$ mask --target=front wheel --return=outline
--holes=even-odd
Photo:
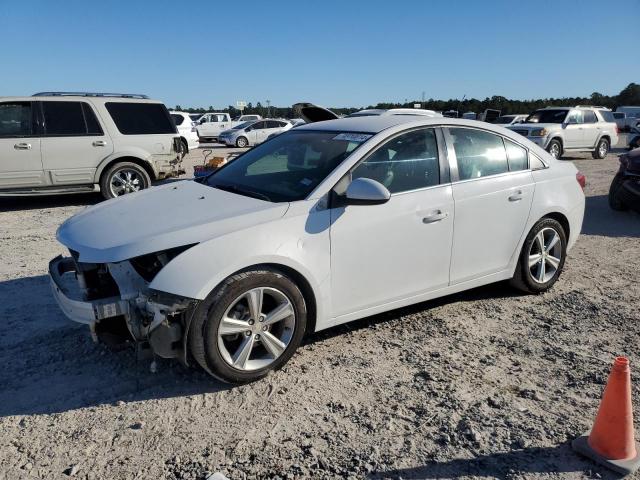
[[[608,140],[603,138],[598,143],[595,150],[592,154],[593,158],[596,159],[604,159],[606,156],[608,152],[610,147],[609,142]]]
[[[248,146],[248,139],[242,136],[236,140],[236,146],[240,148],[244,148]]]
[[[258,380],[287,362],[301,343],[306,328],[307,312],[304,297],[295,283],[288,277],[276,270],[268,269],[257,269],[236,274],[230,277],[211,293],[196,309],[189,331],[189,344],[192,355],[205,370],[222,381],[239,384]]]
[[[131,162],[121,162],[113,165],[102,175],[100,183],[101,192],[105,199],[110,199],[147,188],[151,185],[151,179],[145,169],[139,165]]]
[[[565,262],[567,241],[565,231],[559,222],[550,218],[543,218],[535,224],[525,240],[511,284],[520,290],[530,293],[540,293],[549,289],[558,279]]]

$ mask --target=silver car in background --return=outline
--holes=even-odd
[[[265,141],[272,135],[281,133],[292,128],[292,124],[288,121],[277,119],[263,119],[260,120],[242,123],[230,129],[221,132],[218,137],[218,142],[230,146],[234,146],[242,148],[256,145]]]

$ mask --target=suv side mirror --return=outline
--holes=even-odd
[[[569,118],[568,118],[566,123],[569,124],[577,124],[577,118],[575,117],[571,117]]]
[[[384,185],[374,180],[367,178],[357,178],[351,182],[346,191],[346,203],[353,205],[374,205],[386,203],[390,198],[390,192]]]

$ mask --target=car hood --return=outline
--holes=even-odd
[[[326,109],[326,108],[309,103],[297,103],[292,106],[295,115],[303,119],[307,123],[313,123],[322,121],[338,119],[340,117],[330,110]]]
[[[223,191],[192,181],[181,181],[167,184],[120,197],[88,208],[64,222],[57,231],[57,238],[64,246],[79,253],[79,261],[91,263],[110,263],[122,261],[145,254],[197,243],[235,231],[282,217],[288,209],[289,203],[273,203]]]

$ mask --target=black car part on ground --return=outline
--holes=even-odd
[[[612,209],[617,210],[625,210],[630,209],[640,213],[640,147],[628,153],[624,154],[619,157],[620,167],[611,184],[609,192],[609,204]]]

